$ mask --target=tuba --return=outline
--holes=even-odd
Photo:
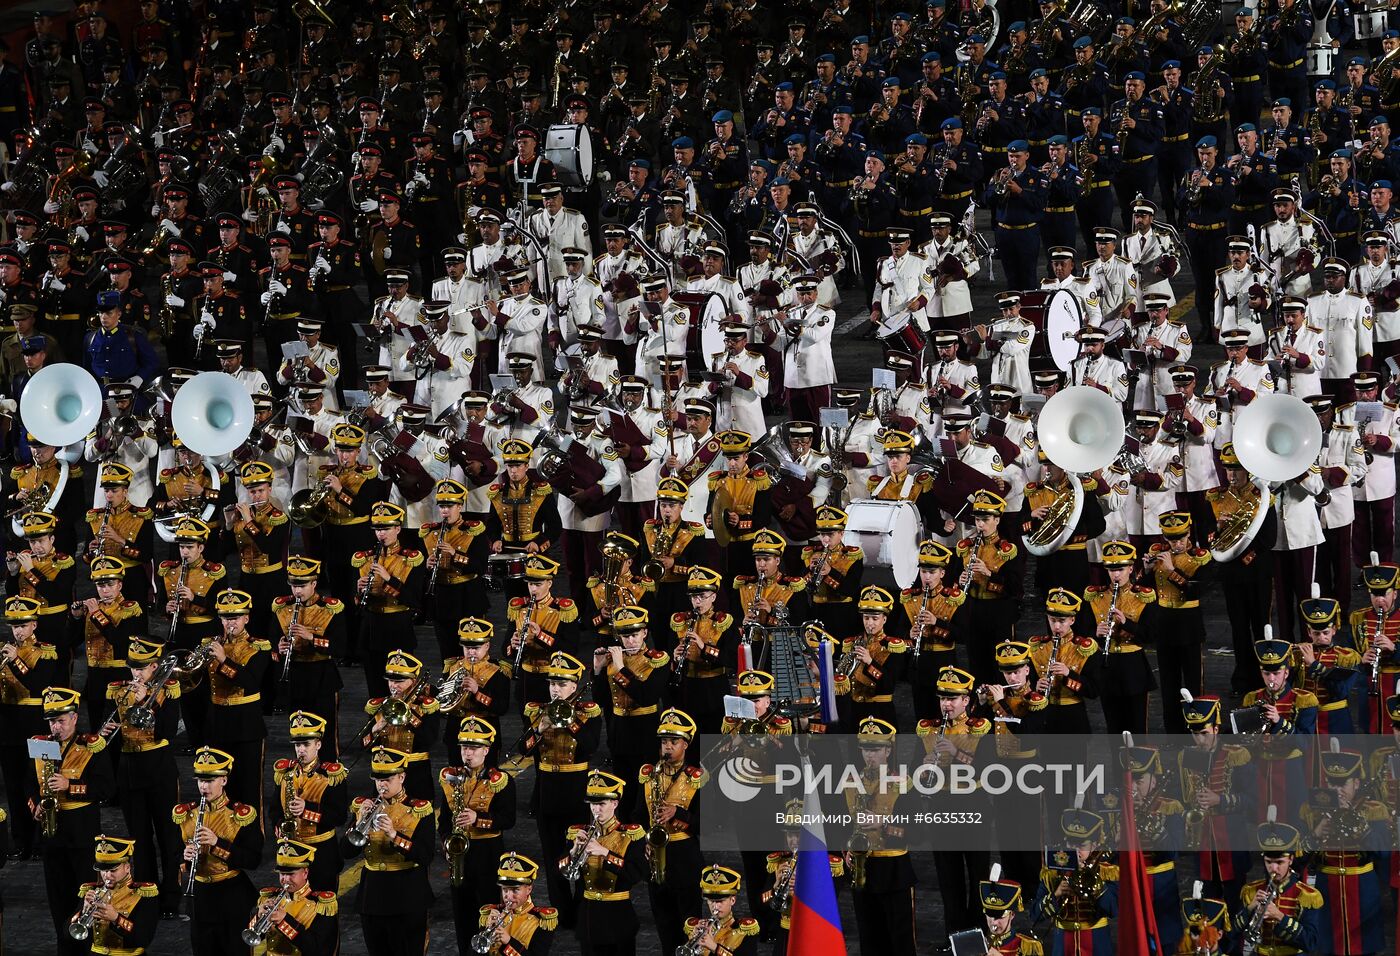
[[[1067,473],[1068,488],[1059,492],[1039,526],[1023,540],[1029,552],[1038,556],[1044,556],[1060,550],[1072,537],[1083,510],[1085,500],[1082,482],[1075,473]]]
[[[1231,488],[1225,492],[1238,501],[1241,507],[1228,516],[1210,543],[1210,551],[1213,560],[1222,563],[1236,560],[1249,549],[1265,520],[1269,509],[1270,493],[1268,484],[1256,478],[1251,480],[1258,491],[1258,497],[1252,501],[1242,501]]]

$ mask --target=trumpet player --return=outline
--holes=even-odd
[[[1263,326],[1272,301],[1269,272],[1261,264],[1252,263],[1252,243],[1247,236],[1233,235],[1226,238],[1228,265],[1215,271],[1214,306],[1212,325],[1217,340],[1226,332],[1238,330],[1247,333],[1246,344],[1256,358],[1261,357],[1266,334],[1269,330]]]
[[[378,747],[387,747],[408,754],[405,789],[412,797],[429,796],[432,790],[430,748],[441,732],[440,708],[430,684],[425,684],[422,662],[406,651],[396,650],[388,655],[384,665],[384,678],[389,694],[367,700],[364,711],[370,718],[359,744],[370,751]]]
[[[1396,355],[1400,348],[1400,305],[1400,297],[1393,293],[1400,292],[1400,286],[1394,285],[1400,277],[1400,267],[1390,261],[1391,238],[1386,230],[1371,230],[1364,234],[1362,252],[1350,274],[1347,287],[1354,293],[1365,296],[1372,309],[1374,325],[1373,334],[1374,354],[1379,362]]]
[[[452,869],[451,897],[459,952],[465,955],[479,913],[493,896],[504,833],[515,826],[518,813],[514,780],[487,760],[497,741],[496,727],[480,717],[467,717],[455,736],[461,762],[443,768],[437,776],[442,795],[439,805],[437,830],[444,835],[444,853]]]
[[[108,708],[105,692],[114,670],[125,669],[128,641],[146,629],[145,611],[138,602],[126,600],[122,592],[122,584],[125,568],[118,558],[100,557],[91,562],[89,572],[98,596],[72,602],[70,613],[75,622],[81,622],[83,642],[86,652],[87,675],[83,693],[88,703],[89,726],[97,728],[105,721]]]
[[[348,771],[344,764],[321,759],[325,738],[330,729],[327,719],[311,712],[298,710],[289,715],[288,722],[293,756],[275,761],[273,779],[278,792],[278,817],[277,832],[285,839],[294,839],[316,850],[317,858],[309,862],[309,883],[313,890],[335,890],[343,859],[334,832],[348,809],[347,787]]]
[[[432,802],[407,796],[404,785],[409,755],[385,746],[373,751],[370,764],[376,797],[357,796],[351,803],[351,816],[339,843],[347,861],[364,853],[364,868],[355,903],[367,952],[373,956],[425,952],[428,938],[428,912],[435,898],[429,885],[429,868],[438,844]]]
[[[1256,835],[1264,869],[1263,877],[1244,884],[1239,893],[1242,908],[1236,913],[1234,921],[1237,926],[1257,929],[1260,939],[1258,952],[1303,953],[1313,951],[1323,944],[1330,930],[1322,920],[1324,904],[1322,893],[1297,872],[1296,862],[1303,852],[1301,834],[1295,826],[1271,820],[1258,824]]]
[[[443,659],[443,680],[439,683],[437,693],[444,722],[443,735],[450,757],[455,758],[457,754],[454,746],[459,726],[474,718],[497,726],[510,705],[510,678],[503,662],[490,660],[490,647],[494,631],[492,624],[484,618],[467,616],[461,619],[456,630],[461,650],[457,655]],[[498,763],[499,742],[493,739],[486,760],[491,767]],[[451,693],[444,693],[442,687],[456,687]]]
[[[388,692],[384,675],[386,658],[396,649],[416,649],[417,641],[413,631],[413,619],[421,602],[425,576],[423,552],[403,547],[399,541],[406,515],[404,508],[391,502],[381,501],[374,504],[369,518],[376,542],[373,550],[356,552],[350,565],[357,570],[356,601],[359,606],[358,643],[370,695],[382,697]]]
[[[672,656],[672,700],[694,719],[704,733],[720,726],[724,711],[724,698],[729,688],[729,677],[737,668],[739,636],[732,615],[720,612],[717,607],[718,593],[723,583],[719,574],[706,567],[692,566],[686,579],[691,611],[672,614],[670,628],[676,636],[676,646]]]
[[[24,514],[19,521],[26,548],[7,553],[8,591],[37,602],[38,636],[41,643],[54,646],[58,653],[57,669],[59,677],[71,673],[73,647],[67,633],[69,622],[63,614],[63,606],[70,607],[73,600],[77,566],[72,556],[56,549],[55,542],[62,526],[54,514],[39,510]]]
[[[935,360],[930,362],[925,377],[927,395],[931,416],[945,417],[950,414],[969,411],[968,404],[981,389],[977,363],[959,357],[960,337],[956,331],[940,329],[932,333],[931,338],[936,351]],[[935,223],[935,243],[940,228]]]
[[[413,403],[429,408],[434,420],[447,409],[452,408],[469,388],[476,354],[477,335],[474,330],[455,331],[451,328],[450,303],[444,300],[428,300],[422,304],[422,320],[425,331],[413,333],[419,337],[400,358],[398,368],[416,383],[410,399]]]
[[[633,952],[639,924],[630,896],[632,887],[646,878],[647,868],[645,853],[646,828],[636,823],[623,823],[616,818],[616,811],[626,785],[621,778],[596,769],[588,777],[585,795],[590,811],[590,823],[568,826],[566,852],[557,857],[557,868],[582,863],[582,873],[572,893],[577,909],[576,937],[584,954]]]
[[[285,838],[277,843],[275,861],[278,885],[260,889],[253,913],[242,936],[245,942],[262,931],[261,939],[268,953],[291,951],[303,956],[334,956],[340,946],[337,891],[316,888],[310,880],[310,872],[316,865],[316,858],[328,849]]]
[[[70,918],[66,936],[77,941],[80,923],[87,932],[81,938],[87,945],[75,949],[96,952],[117,951],[142,956],[153,939],[158,925],[158,892],[154,883],[134,881],[133,872],[136,844],[133,840],[100,834],[93,841],[93,869],[98,879],[78,886],[83,905]]]
[[[1106,820],[1100,813],[1071,807],[1062,811],[1058,828],[1074,863],[1072,867],[1060,869],[1042,865],[1035,900],[1031,911],[1033,921],[1051,920],[1051,952],[1067,954],[1114,954],[1117,932],[1108,917],[1116,915],[1118,865],[1102,861],[1106,855],[1098,849],[1106,840]]]
[[[43,879],[58,945],[59,954],[86,952],[86,947],[75,946],[65,929],[72,913],[71,904],[83,879],[80,874],[89,867],[88,852],[100,828],[100,805],[115,794],[115,782],[111,762],[100,755],[107,742],[95,734],[77,734],[80,697],[77,691],[62,687],[46,687],[41,695],[44,718],[49,732],[30,739],[57,743],[60,751],[59,760],[31,760],[24,786],[28,799],[29,816],[47,830],[42,843]]]
[[[544,956],[550,949],[559,921],[559,911],[552,907],[536,905],[532,898],[533,886],[539,871],[539,865],[529,858],[513,851],[500,855],[496,872],[496,883],[499,889],[501,903],[483,905],[480,909],[479,924],[483,930],[471,939],[475,952],[499,953],[503,956]],[[487,945],[486,949],[476,948],[478,939]],[[459,943],[467,938],[458,930]]]
[[[423,547],[431,592],[424,595],[431,598],[433,626],[443,662],[452,657],[456,646],[459,621],[470,611],[484,614],[488,607],[486,587],[482,577],[489,548],[485,521],[462,517],[468,494],[467,486],[453,479],[445,478],[436,483],[434,494],[440,517],[439,521],[426,523],[422,529]]]
[[[699,896],[704,900],[706,916],[689,916],[681,926],[679,937],[682,943],[695,947],[698,953],[712,952],[728,956],[756,956],[759,950],[761,926],[755,917],[738,917],[734,912],[738,894],[743,881],[739,873],[717,864],[710,864],[697,878]],[[671,936],[663,936],[663,951],[670,948],[666,942]],[[699,910],[698,906],[692,908],[692,912]]]
[[[830,281],[829,277],[819,280],[816,275],[802,275],[795,278],[792,285],[796,298],[796,303],[778,311],[775,316],[782,324],[771,344],[781,355],[782,392],[792,421],[816,422],[820,417],[820,409],[831,404],[831,388],[837,379],[831,352],[831,338],[837,319],[831,308],[818,304],[820,283]]]
[[[655,734],[660,739],[660,759],[638,767],[637,784],[642,796],[635,819],[649,827],[646,852],[651,874],[647,890],[663,952],[685,943],[685,934],[679,929],[685,913],[697,910],[700,896],[696,889],[702,865],[699,846],[701,789],[708,783],[708,773],[686,757],[697,730],[694,721],[682,711],[672,708],[662,714]]]
[[[1262,734],[1275,737],[1316,733],[1319,701],[1314,694],[1295,685],[1288,668],[1294,646],[1291,641],[1274,638],[1266,630],[1266,638],[1255,643],[1254,653],[1262,685],[1245,694],[1241,704],[1245,708],[1257,708]],[[1300,749],[1270,749],[1258,755],[1256,767],[1259,808],[1275,804],[1288,806],[1297,805],[1309,785],[1306,777],[1310,766]],[[1294,804],[1284,803],[1291,798]]]
[[[36,637],[40,603],[33,599],[14,596],[4,602],[4,618],[11,632],[9,641],[0,644],[0,740],[0,770],[4,776],[9,807],[8,826],[11,859],[28,860],[35,852],[37,835],[34,818],[26,804],[25,781],[32,763],[26,755],[26,741],[43,730],[41,691],[57,679],[57,650],[50,644],[40,643]]]
[[[1025,907],[1022,900],[1022,882],[1002,876],[1001,864],[992,864],[988,879],[978,882],[978,896],[985,919],[987,937],[989,944],[988,956],[1038,956],[1044,952],[1042,945],[1032,933],[1022,933],[1014,930],[1015,915]]]

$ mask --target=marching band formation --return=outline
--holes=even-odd
[[[135,17],[80,0],[72,14],[41,11],[17,44],[0,38],[0,450],[7,460],[5,641],[0,647],[0,838],[11,862],[40,861],[57,952],[138,956],[166,921],[186,921],[193,953],[333,954],[352,931],[372,955],[427,952],[435,891],[447,886],[458,953],[628,955],[657,941],[665,955],[787,953],[804,804],[784,808],[781,850],[706,853],[702,738],[848,734],[864,781],[844,810],[892,812],[926,805],[918,794],[873,790],[903,733],[938,763],[1034,760],[1033,734],[1179,733],[1191,742],[1179,761],[1148,745],[1130,747],[1131,798],[1162,946],[1187,954],[1376,956],[1392,944],[1400,880],[1400,802],[1400,569],[1394,559],[1400,339],[1400,156],[1387,119],[1400,108],[1400,35],[1385,4],[1278,0],[1224,10],[1208,2],[929,1],[905,13],[853,2],[563,3],[141,0]],[[996,819],[995,851],[912,850],[901,826],[869,821],[830,837],[829,867],[864,952],[1099,956],[1118,945],[1120,806],[1069,809],[1056,821]],[[839,383],[833,344],[858,325],[884,352],[870,382]],[[1370,734],[1375,750],[1323,746],[1313,762],[1289,737]],[[941,897],[937,939],[915,941],[917,886]],[[1206,646],[1234,655],[1228,686],[1206,687]],[[1219,590],[1230,634],[1209,633],[1203,605]],[[1274,741],[1259,760],[1231,732]],[[341,892],[354,893],[355,927],[341,926]],[[989,282],[996,307],[974,309],[973,288]],[[364,714],[341,710],[364,684]],[[1224,840],[1243,820],[1251,846]]]

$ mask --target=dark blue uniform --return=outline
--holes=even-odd
[[[1175,193],[1182,176],[1191,168],[1194,158],[1191,135],[1191,118],[1194,107],[1194,92],[1181,87],[1166,91],[1165,99],[1153,99],[1159,104],[1163,119],[1163,135],[1157,155],[1157,176],[1163,211],[1167,219],[1174,222],[1178,220]]]
[[[936,193],[934,203],[936,209],[961,217],[974,194],[984,180],[983,166],[978,148],[965,139],[953,148],[945,144],[934,150],[930,162],[935,172],[935,185],[946,160],[951,160],[957,167],[943,171],[941,187]]]
[[[1350,262],[1359,262],[1361,209],[1366,208],[1366,187],[1354,177],[1349,177],[1338,185],[1338,195],[1332,195],[1330,189],[1326,192],[1315,190],[1303,196],[1303,207],[1324,222],[1336,241],[1336,254]],[[1353,195],[1358,197],[1358,208],[1352,208],[1351,199]]]
[[[1198,289],[1204,289],[1207,281],[1226,261],[1228,213],[1235,196],[1234,178],[1230,171],[1218,164],[1208,172],[1197,166],[1187,172],[1175,193],[1176,204],[1185,220],[1184,237]],[[1212,328],[1214,299],[1198,292],[1196,299],[1196,310],[1202,332]],[[1193,201],[1190,180],[1197,170],[1203,170],[1198,193]]]
[[[862,175],[868,148],[864,138],[854,132],[850,132],[841,137],[839,144],[835,141],[835,130],[815,131],[809,133],[809,152],[821,173],[820,202],[825,210],[839,210],[847,192],[856,178]]]
[[[1230,101],[1230,119],[1232,128],[1244,123],[1258,123],[1265,99],[1264,79],[1267,66],[1267,57],[1260,43],[1250,47],[1236,46],[1234,51],[1227,56],[1227,68],[1233,88],[1233,97]]]
[[[1249,225],[1261,226],[1271,218],[1271,200],[1272,194],[1279,181],[1275,164],[1265,153],[1257,149],[1251,154],[1238,153],[1230,159],[1229,165],[1234,173],[1236,191],[1235,202],[1230,206],[1229,231],[1233,234],[1245,235]]]
[[[85,364],[93,376],[103,381],[126,381],[135,376],[140,377],[137,387],[151,380],[158,372],[160,364],[148,337],[142,331],[119,324],[110,331],[101,328],[87,333],[84,344]]]
[[[859,249],[867,298],[874,292],[876,263],[882,254],[888,254],[887,230],[894,224],[896,203],[893,181],[889,173],[885,171],[871,190],[848,189],[841,208],[843,215],[855,225],[855,240]]]
[[[1295,105],[1309,101],[1306,68],[1306,48],[1313,34],[1314,24],[1309,2],[1300,3],[1294,0],[1294,5],[1285,15],[1269,17],[1264,29],[1264,40],[1268,46],[1267,58],[1269,91],[1275,97],[1289,97]]]
[[[1074,138],[1072,145],[1072,155],[1084,178],[1078,204],[1080,230],[1087,248],[1094,248],[1093,230],[1097,227],[1110,225],[1114,199],[1112,181],[1120,166],[1119,148],[1116,138],[1101,128],[1092,138],[1085,135]],[[1095,159],[1092,163],[1085,159]]]
[[[1163,117],[1161,107],[1145,98],[1132,102],[1125,99],[1115,103],[1110,112],[1114,134],[1125,133],[1120,139],[1120,155],[1122,166],[1114,180],[1124,232],[1131,230],[1131,205],[1138,193],[1150,197],[1156,184],[1156,156],[1163,133]],[[1125,129],[1121,123],[1125,117],[1132,119],[1135,124],[1131,129]]]
[[[1012,176],[1010,181],[1021,187],[1019,194],[1008,185],[1003,195],[998,196],[995,173],[985,190],[984,203],[993,208],[996,224],[996,242],[999,255],[1006,272],[1008,288],[1021,290],[1038,288],[1038,268],[1040,248],[1040,221],[1044,213],[1048,191],[1047,179],[1036,169],[1028,166],[1020,173]]]
[[[1021,119],[1026,138],[1031,146],[1033,162],[1043,163],[1047,155],[1048,142],[1052,136],[1067,135],[1066,108],[1063,100],[1059,95],[1052,92],[1031,102],[1029,98],[1020,101]]]
[[[1100,61],[1096,61],[1087,73],[1080,67],[1074,64],[1063,71],[1057,93],[1064,103],[1067,117],[1071,123],[1077,123],[1085,108],[1096,107],[1101,110],[1105,108],[1109,93],[1109,84],[1106,66]]]
[[[1078,182],[1079,170],[1071,161],[1061,168],[1052,167],[1047,178],[1047,197],[1041,231],[1042,244],[1048,255],[1048,250],[1055,246],[1075,247],[1078,224],[1076,210],[1081,188]]]

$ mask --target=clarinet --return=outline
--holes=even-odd
[[[293,646],[296,639],[290,635],[291,628],[298,624],[304,605],[298,599],[294,604],[288,627],[288,634],[289,640]],[[290,668],[293,655],[290,645],[288,650],[283,659],[280,677],[280,682],[288,684],[290,677]]]
[[[1112,617],[1113,613],[1116,609],[1121,585],[1117,583],[1113,583],[1111,601],[1108,610],[1108,628],[1104,638],[1103,653],[1106,655],[1111,653],[1112,645],[1116,623]]]
[[[190,844],[197,847],[196,836],[198,831],[204,824],[208,807],[207,797],[201,796],[195,817]],[[199,858],[188,863],[189,868],[184,887],[184,896],[188,898],[194,896]]]
[[[171,615],[169,628],[168,641],[173,645],[180,618],[179,591],[185,586],[189,562],[182,560],[180,566],[175,585],[172,593],[177,603],[176,609]]]
[[[978,531],[974,538],[973,543],[966,566],[964,568],[959,580],[959,590],[966,591],[973,577],[973,573],[971,565],[982,545],[984,536],[982,532]]]
[[[366,574],[359,592],[358,598],[360,606],[367,606],[374,578],[374,574],[371,569]],[[371,566],[379,561],[383,553],[383,546],[377,543],[374,549],[374,559],[371,563]]]
[[[1377,645],[1375,649],[1375,656],[1371,664],[1369,677],[1370,695],[1374,697],[1382,697],[1380,682],[1381,650]],[[1375,645],[1375,638],[1383,635],[1387,616],[1386,611],[1381,611],[1378,616],[1378,621],[1371,644]]]

